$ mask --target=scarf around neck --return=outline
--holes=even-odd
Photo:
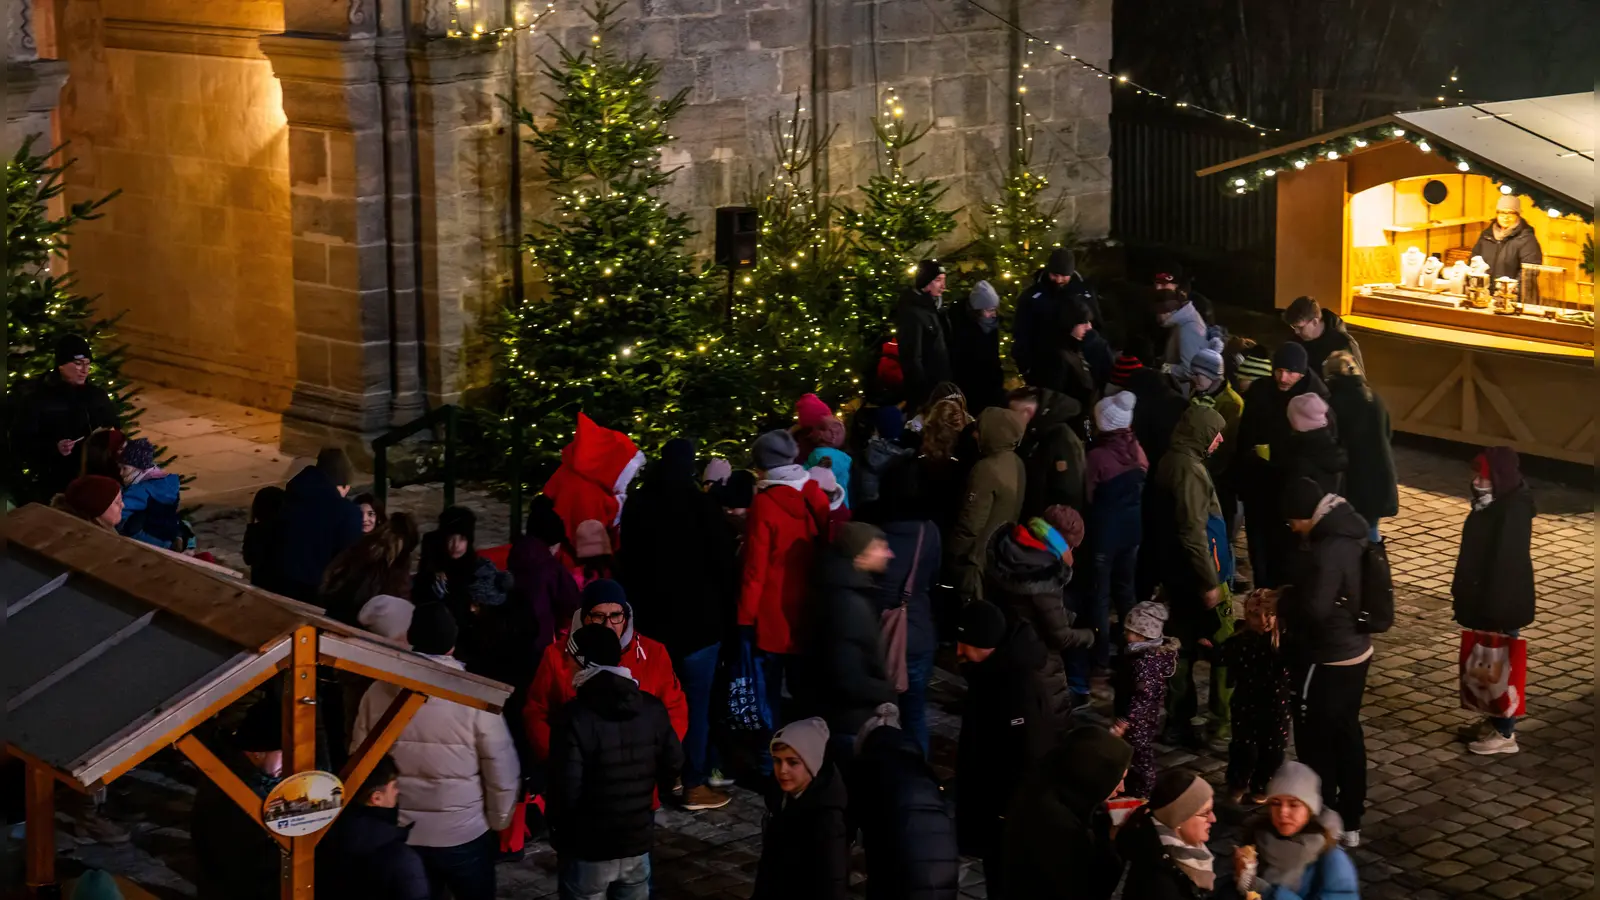
[[[1298,891],[1303,884],[1306,871],[1330,848],[1329,831],[1330,826],[1337,832],[1343,824],[1332,810],[1325,810],[1296,835],[1286,838],[1279,835],[1268,819],[1259,822],[1249,831],[1255,839],[1259,869],[1256,880],[1271,886],[1279,886]],[[1267,891],[1257,887],[1263,894]]]
[[[1164,852],[1195,885],[1207,891],[1213,890],[1215,882],[1215,874],[1213,870],[1214,857],[1209,848],[1203,845],[1196,847],[1184,842],[1174,831],[1152,817],[1151,822],[1154,826]]]
[[[637,680],[628,668],[617,666],[607,666],[591,665],[575,670],[572,679],[572,686],[575,691],[579,689],[588,681],[601,672],[608,672],[631,681],[637,684]]]

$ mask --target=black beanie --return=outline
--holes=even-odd
[[[621,651],[620,640],[614,631],[606,625],[590,624],[584,626],[574,633],[572,640],[576,648],[575,658],[582,666],[619,666],[621,661]]]
[[[1275,370],[1280,369],[1304,375],[1308,373],[1309,365],[1307,353],[1303,345],[1295,341],[1288,341],[1281,345],[1274,354],[1272,360],[1272,365]]]
[[[597,606],[604,604],[618,604],[631,613],[624,588],[619,582],[609,579],[599,579],[586,584],[581,595],[581,610],[585,616]]]
[[[874,540],[885,540],[884,531],[866,522],[851,521],[838,525],[833,542],[834,547],[844,558],[852,560],[864,553]]]
[[[526,533],[552,548],[568,543],[564,522],[556,512],[553,503],[547,496],[540,494],[534,498],[530,505],[526,525]]]
[[[946,273],[943,267],[937,260],[929,259],[922,261],[918,264],[914,283],[917,290],[923,290],[940,275]]]
[[[1006,623],[1004,614],[995,604],[982,600],[972,600],[960,610],[957,634],[958,642],[980,649],[996,648],[1005,635]]]
[[[56,365],[61,366],[78,359],[92,360],[92,350],[88,341],[82,336],[75,334],[67,334],[60,338],[56,344],[55,353]]]
[[[1315,481],[1306,477],[1300,477],[1289,482],[1285,485],[1281,501],[1281,510],[1285,519],[1294,520],[1307,520],[1312,519],[1318,506],[1327,492]]]
[[[235,748],[242,752],[271,752],[283,749],[282,742],[283,727],[281,717],[282,704],[266,699],[257,702],[250,707],[234,733]]]
[[[457,535],[464,537],[470,546],[475,544],[475,536],[476,516],[470,509],[458,506],[453,506],[445,509],[441,512],[437,531],[442,539]]]
[[[1074,253],[1070,248],[1060,247],[1053,250],[1049,257],[1046,269],[1047,274],[1061,276],[1076,274]]]
[[[406,638],[415,652],[431,655],[445,655],[455,648],[459,634],[459,628],[454,616],[446,606],[437,602],[429,602],[415,608]]]

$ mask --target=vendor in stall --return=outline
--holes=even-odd
[[[1539,264],[1543,262],[1542,249],[1533,230],[1521,216],[1520,198],[1512,194],[1502,194],[1497,202],[1495,222],[1483,231],[1472,250],[1473,256],[1481,256],[1489,266],[1489,277],[1491,284],[1503,277],[1513,279],[1520,285],[1522,281],[1522,267],[1524,263]],[[1531,302],[1532,298],[1523,297],[1524,302]]]

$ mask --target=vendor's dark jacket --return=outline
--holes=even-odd
[[[1075,423],[1084,410],[1078,400],[1045,388],[1041,393],[1037,413],[1028,423],[1018,453],[1025,465],[1025,488],[1022,514],[1024,518],[1039,516],[1050,506],[1060,504],[1082,511],[1086,509],[1084,497],[1086,467],[1084,446],[1075,429]]]
[[[1451,589],[1455,619],[1465,629],[1506,632],[1528,626],[1535,618],[1535,585],[1531,557],[1531,526],[1536,510],[1531,490],[1524,482],[1503,496],[1498,496],[1484,509],[1471,511],[1465,521]]]
[[[108,391],[91,380],[79,387],[68,384],[56,369],[24,384],[18,392],[14,407],[10,410],[12,451],[33,470],[38,498],[45,503],[80,474],[84,444],[80,443],[71,455],[62,457],[56,448],[59,441],[84,439],[96,429],[117,427],[119,423],[115,405]]]
[[[1392,428],[1389,413],[1381,397],[1371,390],[1364,377],[1359,375],[1339,376],[1329,382],[1330,407],[1338,424],[1338,440],[1348,456],[1343,495],[1369,523],[1378,518],[1397,516],[1398,512],[1397,478],[1392,449]]]
[[[201,900],[276,900],[279,896],[280,847],[258,820],[247,814],[209,778],[203,778],[196,792],[192,814],[191,835],[196,863],[196,896]],[[264,800],[274,781],[238,756],[230,766],[251,790]]]
[[[800,797],[789,798],[775,789],[768,797],[761,851],[752,900],[845,900],[849,894],[849,854],[845,818],[847,795],[843,779],[831,762],[826,762]]]
[[[1048,652],[1029,621],[1009,620],[1006,633],[992,654],[982,662],[962,664],[967,691],[963,700],[956,769],[958,773],[957,819],[961,846],[968,855],[983,856],[996,838],[995,829],[1002,828],[1007,808],[1026,771],[1054,747],[1069,724],[1060,707],[1060,696],[1066,688],[1064,675],[1054,683],[1044,676]]]
[[[1299,665],[1336,663],[1359,657],[1372,647],[1371,637],[1356,626],[1360,599],[1362,558],[1368,537],[1368,524],[1346,501],[1336,504],[1311,530],[1308,541],[1296,557],[1279,606],[1285,650],[1292,662]]]
[[[1309,372],[1320,377],[1324,372],[1324,364],[1327,358],[1335,352],[1342,351],[1351,353],[1355,358],[1361,371],[1365,371],[1359,347],[1354,338],[1349,334],[1347,326],[1341,317],[1331,309],[1321,308],[1321,319],[1324,327],[1322,334],[1314,340],[1300,341],[1307,354]]]
[[[868,900],[955,900],[958,894],[960,862],[954,816],[937,777],[917,746],[898,728],[883,726],[872,731],[864,740],[851,766],[850,807],[861,832],[866,859]]]
[[[1148,806],[1135,810],[1119,832],[1114,843],[1122,858],[1128,865],[1128,876],[1122,896],[1141,900],[1203,900],[1212,896],[1212,892],[1199,887],[1184,873],[1166,852],[1161,842]],[[1230,882],[1223,871],[1217,873],[1217,883]]]
[[[902,297],[895,318],[900,363],[903,371],[905,396],[912,408],[920,408],[927,400],[934,386],[952,377],[946,321],[934,297],[922,291],[908,289]]]
[[[430,885],[420,857],[406,842],[410,829],[398,823],[398,808],[381,808],[358,804],[346,807],[318,845],[316,853],[316,895],[326,897],[367,898],[371,900],[430,900]]]
[[[834,734],[855,735],[880,704],[896,702],[898,695],[887,675],[881,635],[878,592],[871,576],[854,568],[853,561],[830,549],[823,554],[803,644],[804,660],[796,699],[813,714],[823,717]]]
[[[652,847],[655,790],[665,793],[673,788],[683,763],[683,751],[665,706],[658,698],[644,692],[631,680],[604,670],[590,677],[556,716],[552,724],[547,803],[553,847],[564,857],[590,861],[622,859],[647,854]]]
[[[1013,798],[1005,826],[1005,883],[1008,896],[1030,900],[1109,900],[1121,876],[1122,866],[1110,839],[1110,819],[1103,805],[1123,778],[1133,754],[1130,746],[1102,729],[1078,729],[1044,757],[1025,779]]]
[[[1494,234],[1495,225],[1491,223],[1481,234],[1472,249],[1472,255],[1482,257],[1489,266],[1489,275],[1491,282],[1502,277],[1509,277],[1521,284],[1522,263],[1539,264],[1543,262],[1542,251],[1535,232],[1526,221],[1522,220],[1503,238],[1497,239]]]
[[[1075,627],[1074,615],[1064,604],[1065,589],[1072,576],[1060,558],[1051,552],[1022,544],[1012,536],[1013,526],[1008,523],[995,531],[989,544],[985,597],[1004,611],[1008,622],[1023,622],[1030,625],[1049,651],[1043,667],[1034,674],[1034,687],[1059,721],[1066,722],[1071,715],[1071,699],[1066,680],[1062,653],[1067,650],[1086,648],[1094,643],[1093,629]]]
[[[1000,324],[998,318],[994,320],[996,326],[993,331],[985,332],[973,312],[963,304],[949,310],[949,349],[953,380],[961,389],[967,400],[968,408],[974,415],[986,407],[1003,405],[1005,401],[1004,374],[1000,351]]]

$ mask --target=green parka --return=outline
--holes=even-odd
[[[1027,517],[1040,516],[1048,506],[1063,504],[1083,512],[1087,509],[1085,499],[1086,452],[1074,426],[1083,409],[1078,401],[1064,394],[1046,389],[1041,391],[1039,407],[1033,419],[1029,421],[1018,455],[1023,459],[1026,473],[1026,486],[1023,509]]]
[[[978,422],[978,443],[982,458],[974,465],[968,480],[966,496],[949,542],[949,550],[955,571],[959,574],[958,587],[965,598],[982,597],[982,578],[989,537],[1001,524],[1017,521],[1020,517],[1026,482],[1024,464],[1014,451],[1023,436],[1024,427],[1021,417],[1006,408],[992,407],[981,412]]]
[[[1193,587],[1203,592],[1218,585],[1218,573],[1207,533],[1208,517],[1222,513],[1207,465],[1210,444],[1225,429],[1224,419],[1216,410],[1202,406],[1191,406],[1183,413],[1174,431],[1170,447],[1159,463],[1156,480],[1163,501],[1171,503],[1171,519],[1166,522],[1172,529],[1169,545],[1173,552],[1167,559],[1170,576],[1183,572],[1193,576]]]

